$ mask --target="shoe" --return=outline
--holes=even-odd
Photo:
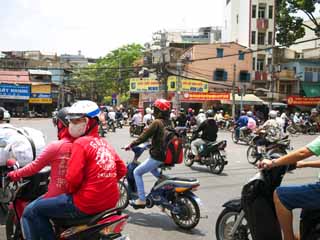
[[[130,205],[135,209],[142,209],[146,207],[146,201],[143,201],[139,199],[134,200],[130,201]]]

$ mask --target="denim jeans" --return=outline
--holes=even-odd
[[[33,205],[33,209],[29,215],[30,219],[36,219],[36,225],[34,229],[37,231],[38,235],[41,239],[50,240],[56,240],[55,234],[50,223],[49,219],[54,218],[65,219],[63,218],[70,219],[79,218],[87,216],[87,215],[78,210],[74,204],[73,205],[73,200],[71,195],[63,194],[56,197],[49,198],[37,200],[35,205]],[[35,238],[29,238],[33,240]]]
[[[35,216],[33,214],[33,209],[37,206],[38,202],[43,199],[42,196],[28,204],[24,210],[21,219],[21,226],[24,238],[24,239],[29,240],[38,240],[40,239],[35,228],[37,226],[37,222],[35,222],[39,219],[33,217]]]
[[[137,188],[138,196],[140,200],[144,201],[146,200],[145,195],[144,184],[143,179],[142,177],[145,173],[150,172],[157,178],[161,177],[160,176],[160,172],[158,171],[158,167],[163,163],[161,162],[156,160],[149,156],[149,158],[138,166],[134,171],[134,177],[136,184]]]

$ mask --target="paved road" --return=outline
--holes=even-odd
[[[205,167],[195,166],[191,169],[186,167],[182,164],[177,166],[166,174],[174,176],[187,177],[193,177],[199,179],[201,184],[200,189],[195,193],[202,199],[201,213],[203,218],[200,221],[199,225],[192,231],[183,231],[176,227],[172,220],[158,208],[137,211],[129,207],[126,211],[131,218],[124,232],[130,236],[130,239],[135,240],[147,239],[160,240],[168,239],[173,240],[191,240],[198,239],[215,240],[214,228],[217,217],[222,210],[222,204],[231,198],[239,196],[242,185],[257,171],[252,166],[248,164],[245,155],[247,147],[242,145],[236,145],[231,140],[230,133],[226,132],[220,132],[218,138],[228,140],[227,155],[229,163],[221,175],[212,175]],[[126,161],[132,158],[131,152],[126,152],[120,149],[132,140],[129,136],[127,127],[114,133],[107,134],[106,138],[114,147],[122,158]],[[48,142],[52,140],[56,139],[55,131],[49,119],[31,119],[23,120],[15,119],[11,122],[17,126],[27,126],[36,128],[42,130],[47,136]],[[285,178],[285,183],[305,183],[315,181],[317,174],[317,170],[313,169],[296,170],[294,174],[288,174]],[[299,148],[316,137],[314,136],[302,136],[292,139],[292,144],[294,148]],[[147,190],[152,186],[154,179],[151,175],[147,174],[144,178]]]

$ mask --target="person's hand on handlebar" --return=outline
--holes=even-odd
[[[22,177],[18,176],[17,171],[12,171],[8,173],[7,176],[8,177],[10,181],[16,182],[20,180],[21,178]]]
[[[128,146],[126,146],[122,148],[126,151],[129,151],[131,148],[131,144],[126,145]]]
[[[272,160],[266,159],[264,159],[258,163],[257,166],[259,169],[270,169],[274,167],[275,165],[274,166],[274,161]]]

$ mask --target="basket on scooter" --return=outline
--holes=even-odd
[[[34,200],[40,196],[46,193],[48,189],[48,185],[50,173],[50,169],[45,169],[32,176],[23,179],[29,182],[24,186],[23,187],[19,193],[19,197],[22,199],[29,201],[33,201]]]

